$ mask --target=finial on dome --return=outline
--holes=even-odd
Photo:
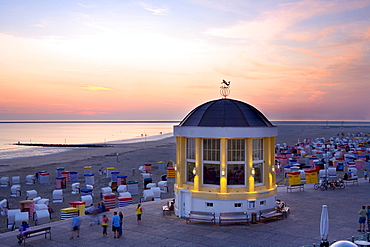
[[[230,81],[228,82],[227,83],[224,79],[221,83],[220,89],[220,93],[225,99],[230,93]]]

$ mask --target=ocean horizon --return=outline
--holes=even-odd
[[[111,145],[127,143],[132,143],[144,141],[153,141],[162,139],[173,136],[173,126],[177,125],[182,121],[170,120],[0,120],[0,160],[10,159],[24,157],[37,156],[63,152],[75,149],[72,147],[45,147],[23,146],[13,145],[19,142],[24,143],[63,144],[107,144]],[[325,121],[319,120],[274,120],[270,121],[276,126],[283,125],[316,126],[329,127],[370,127],[370,121],[366,120],[329,120]]]

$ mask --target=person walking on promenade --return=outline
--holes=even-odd
[[[107,236],[107,232],[108,222],[109,220],[107,216],[105,215],[104,214],[102,218],[102,222],[101,224],[103,228],[103,236],[105,237]]]
[[[118,212],[114,212],[114,216],[112,218],[112,230],[114,234],[114,238],[117,238],[119,233],[120,222],[120,218],[117,213]]]
[[[359,228],[358,232],[365,232],[365,224],[367,213],[366,206],[362,206],[361,211],[360,209],[358,213],[359,217]]]
[[[77,237],[79,237],[80,229],[81,222],[81,218],[77,215],[75,215],[72,219],[72,231],[70,239],[73,239],[74,238],[74,234],[75,232],[77,233]]]
[[[24,235],[25,232],[30,231],[30,227],[28,223],[26,222],[28,221],[23,221],[21,226],[19,228],[19,234],[17,236],[19,245],[20,244],[22,243],[22,239]]]
[[[107,210],[105,203],[102,201],[100,204],[100,212],[106,212]]]
[[[141,222],[141,217],[143,212],[143,208],[142,210],[141,204],[138,204],[136,208],[137,222],[139,225]]]
[[[367,225],[368,229],[367,232],[370,232],[370,205],[367,205],[367,214],[366,212],[367,218]]]
[[[118,237],[121,237],[122,236],[123,228],[122,230],[123,220],[123,213],[120,211],[118,214],[120,218],[120,224]]]
[[[98,226],[100,224],[99,215],[100,211],[99,213],[99,205],[95,206],[92,205],[89,209],[91,217],[90,215],[90,226],[92,226],[96,222]]]

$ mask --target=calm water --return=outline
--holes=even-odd
[[[73,148],[47,147],[30,147],[11,145],[18,142],[27,143],[71,144],[102,143],[112,144],[129,143],[143,141],[157,140],[172,136],[173,126],[180,122],[174,121],[78,121],[6,121],[0,122],[0,160],[16,158],[51,154],[70,150]]]
[[[173,126],[178,124],[181,121],[0,121],[0,160],[16,158],[51,154],[70,150],[73,148],[47,147],[28,147],[11,145],[18,142],[27,143],[75,144],[98,143],[116,144],[121,143],[129,143],[143,141],[157,140],[172,136]],[[332,126],[366,126],[370,127],[370,121],[271,121],[275,125],[309,125]]]

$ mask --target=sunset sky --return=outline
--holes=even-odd
[[[169,0],[165,1],[97,0],[82,1],[64,0],[0,0],[0,120],[55,120],[59,119],[76,120],[180,120],[195,107],[208,101],[221,98],[220,89],[222,80],[231,81],[229,98],[240,100],[256,107],[271,120],[370,120],[370,0],[308,0],[298,1],[258,0]]]

